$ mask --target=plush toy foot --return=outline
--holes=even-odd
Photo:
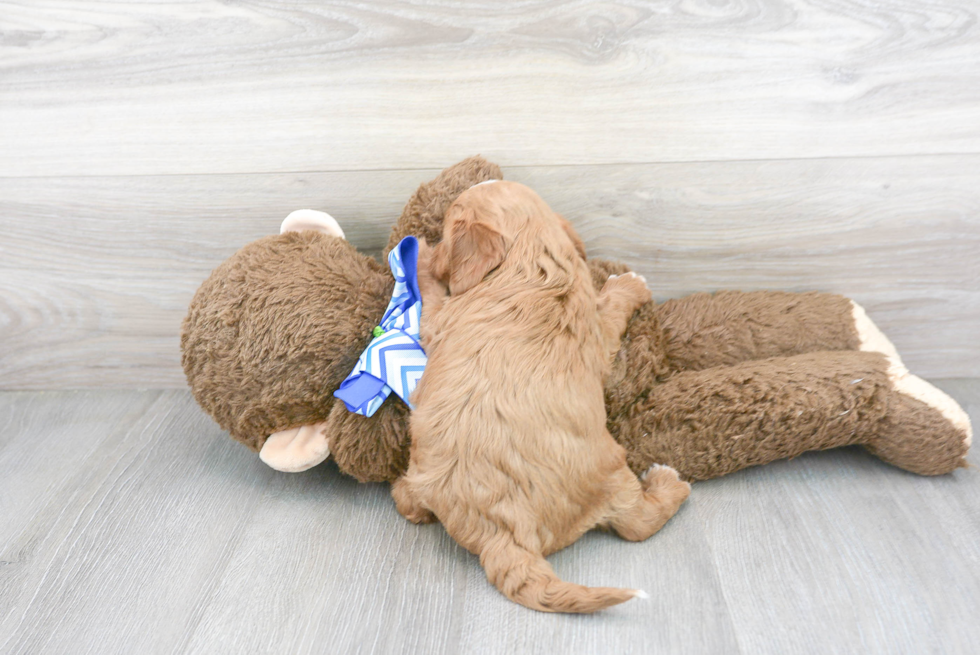
[[[964,448],[964,456],[972,441],[972,427],[969,417],[956,401],[928,382],[910,373],[901,360],[895,347],[871,320],[861,306],[851,300],[855,325],[860,341],[860,351],[877,352],[884,354],[888,361],[887,373],[896,391],[918,401],[942,415],[960,435]]]
[[[274,433],[268,437],[259,455],[261,460],[276,470],[284,472],[299,472],[307,470],[324,461],[330,454],[328,439],[325,433],[326,421]]]
[[[878,428],[876,437],[864,445],[867,450],[885,462],[919,475],[940,475],[949,473],[958,468],[967,466],[966,457],[969,445],[964,438],[964,432],[956,427],[940,412],[911,396],[893,389],[888,401],[887,412]]]
[[[901,360],[895,347],[868,316],[865,310],[862,306],[851,300],[853,322],[860,342],[859,350],[867,352],[878,352],[885,355],[891,361],[901,364]]]

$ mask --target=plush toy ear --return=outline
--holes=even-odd
[[[325,460],[330,454],[328,439],[325,433],[326,421],[274,433],[268,437],[259,454],[261,460],[276,470],[284,472],[300,472],[309,469]]]
[[[571,240],[577,252],[583,260],[587,260],[584,244],[579,236],[570,223],[563,216],[556,214],[560,220],[562,227]]]
[[[507,238],[485,222],[478,219],[473,209],[462,207],[451,208],[446,219],[452,221],[452,233],[448,264],[449,286],[451,295],[464,293],[483,280],[485,276],[500,265],[505,258],[508,246]]]
[[[310,209],[292,211],[281,224],[280,234],[296,231],[312,230],[345,239],[344,233],[335,219],[327,213]]]

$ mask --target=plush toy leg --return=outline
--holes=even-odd
[[[330,454],[328,440],[325,431],[326,421],[274,433],[268,437],[260,452],[260,459],[274,469],[285,472],[299,472],[304,471],[324,461]]]
[[[702,370],[716,366],[731,365],[746,361],[824,351],[857,350],[859,345],[852,301],[842,296],[824,293],[754,292],[723,291],[714,294],[700,293],[663,303],[654,310],[665,335],[664,345],[667,363],[675,371]]]
[[[640,474],[655,463],[671,466],[687,479],[710,479],[750,466],[799,455],[803,452],[852,444],[864,445],[890,463],[917,473],[945,473],[963,465],[968,446],[967,435],[932,407],[898,390],[889,374],[888,358],[876,352],[836,351],[806,354],[681,373],[653,387],[628,409],[609,417],[609,431],[626,448],[631,469]]]

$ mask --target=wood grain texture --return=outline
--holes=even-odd
[[[318,171],[440,167],[478,151],[507,166],[895,155],[980,152],[980,25],[977,5],[970,0],[910,3],[895,0],[731,0],[572,2],[363,3],[85,2],[22,0],[0,4],[0,176],[51,176]]]
[[[229,556],[270,475],[257,459],[230,457],[226,436],[197,410],[186,392],[128,392],[94,394],[4,394],[4,411],[25,416],[4,448],[6,472],[13,473],[14,509],[24,509],[15,496],[59,479],[29,463],[65,457],[60,452],[74,453],[72,482],[47,492],[24,528],[4,522],[0,536],[6,565],[0,571],[5,579],[0,625],[0,651],[7,653],[71,653],[179,652],[191,636],[216,579],[222,575]],[[76,410],[70,417],[58,418],[66,402]],[[82,438],[81,454],[73,443]]]
[[[980,602],[980,475],[976,467],[938,478],[921,478],[896,470],[855,449],[816,453],[695,485],[691,499],[663,530],[645,543],[626,543],[608,534],[592,533],[550,559],[563,578],[589,584],[627,584],[645,588],[653,596],[591,616],[555,616],[533,612],[509,602],[489,585],[475,557],[458,548],[439,525],[415,526],[397,515],[385,484],[360,485],[328,463],[303,474],[277,474],[213,425],[184,391],[0,392],[0,511],[0,652],[13,655],[149,653],[590,653],[607,652],[808,654],[813,653],[970,652],[980,635],[973,610]],[[980,379],[939,382],[980,421]]]
[[[896,344],[911,369],[928,377],[969,376],[980,369],[980,179],[980,155],[932,157],[512,168],[504,175],[529,184],[579,229],[591,255],[623,260],[645,275],[658,300],[720,289],[821,290],[845,294],[861,302]],[[366,252],[378,252],[409,194],[437,170],[299,174],[0,179],[0,388],[183,387],[178,340],[179,325],[194,291],[214,267],[247,242],[277,231],[281,219],[295,207],[326,209],[338,218],[353,243]]]
[[[968,653],[974,651],[980,631],[974,612],[980,601],[980,550],[980,497],[975,492],[980,480],[976,467],[938,478],[923,478],[888,467],[859,449],[846,449],[806,455],[795,461],[775,463],[697,485],[698,508],[727,598],[740,597],[747,602],[728,603],[742,652]],[[975,426],[980,414],[977,379],[938,383],[966,407]]]
[[[725,596],[744,599],[729,604],[742,652],[871,653],[922,652],[970,653],[978,636],[974,609],[980,597],[975,548],[961,549],[962,541],[976,538],[978,503],[961,495],[964,485],[976,485],[976,471],[928,481],[889,468],[857,450],[806,455],[795,462],[783,462],[736,474],[719,482],[699,484],[698,507],[715,556]],[[948,532],[951,519],[957,527]]]

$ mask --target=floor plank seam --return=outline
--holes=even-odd
[[[712,563],[712,575],[721,594],[730,629],[738,647],[738,655],[743,655],[747,652],[735,623],[735,618],[730,609],[731,601],[726,587],[721,579],[720,572],[720,565],[710,541],[707,537],[708,533],[707,525],[701,513],[699,504],[696,497],[697,481],[692,486],[692,494],[688,501],[695,510],[702,540]]]
[[[928,152],[870,154],[832,156],[826,155],[791,157],[751,157],[700,159],[676,159],[571,163],[538,162],[517,164],[500,164],[503,170],[527,170],[532,169],[624,167],[721,164],[795,162],[875,160],[903,160],[936,157],[980,157],[980,151],[930,151]],[[198,173],[165,172],[155,173],[80,175],[0,175],[0,181],[63,179],[131,179],[173,177],[193,177],[197,178],[241,176],[357,174],[377,173],[382,174],[411,172],[428,173],[440,170],[437,165],[387,168],[320,168],[312,169],[252,171],[237,171]],[[470,155],[486,155],[477,152]]]
[[[206,590],[200,596],[194,607],[193,612],[196,616],[192,624],[188,625],[182,642],[179,646],[179,652],[185,655],[190,652],[190,648],[208,610],[213,604],[230,565],[243,540],[249,526],[261,504],[257,502],[252,504],[247,516],[236,526],[233,538],[229,539],[222,555],[223,563],[219,570],[214,572]]]

